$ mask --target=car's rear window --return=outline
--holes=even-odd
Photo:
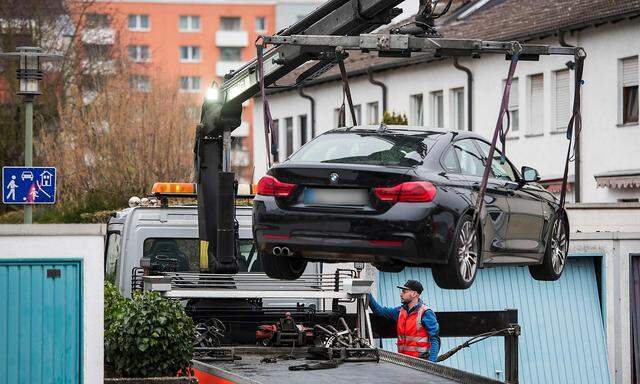
[[[422,163],[431,144],[436,138],[428,135],[409,135],[386,133],[337,132],[322,135],[304,146],[289,158],[294,162],[313,162],[358,164],[411,167]]]

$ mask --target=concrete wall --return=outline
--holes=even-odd
[[[640,130],[637,124],[621,126],[618,120],[618,111],[621,107],[618,97],[618,67],[619,59],[640,54],[640,18],[583,30],[567,36],[567,43],[583,45],[589,55],[585,64],[582,112],[584,126],[582,133],[582,202],[615,202],[622,198],[638,198],[640,194],[637,189],[619,190],[597,188],[594,175],[605,172],[640,168],[640,158],[637,154],[637,147],[640,142]],[[562,56],[542,56],[538,62],[519,62],[515,76],[519,79],[520,133],[511,135],[507,145],[507,153],[517,166],[528,165],[538,169],[544,179],[562,176],[567,144],[565,135],[552,129],[553,71],[566,68],[565,63],[572,57]],[[466,74],[453,68],[450,59],[437,62],[376,73],[374,77],[388,85],[388,109],[410,115],[410,95],[423,93],[426,125],[432,125],[433,111],[430,100],[430,91],[444,91],[444,128],[453,128],[452,89],[466,88]],[[470,67],[474,74],[474,106],[473,129],[486,137],[490,137],[495,126],[502,90],[502,82],[508,71],[508,62],[500,55],[485,55],[480,59],[460,59],[461,64]],[[305,92],[316,99],[316,133],[320,134],[334,128],[333,110],[342,104],[342,90],[339,81],[305,88]],[[544,74],[544,125],[542,135],[527,135],[529,115],[527,91],[528,76],[540,73]],[[297,117],[302,114],[310,115],[310,104],[295,92],[285,92],[268,96],[274,120],[293,116],[295,132],[299,130]],[[366,115],[366,103],[376,101],[382,106],[380,88],[369,83],[365,75],[349,79],[354,103],[362,105],[362,116]],[[266,172],[264,135],[254,135],[255,182]],[[259,133],[263,129],[262,113],[254,113],[254,125]],[[280,154],[284,157],[286,146],[285,130],[280,129]],[[531,43],[559,45],[557,39],[537,40]],[[294,149],[300,146],[298,134],[294,139]],[[254,107],[261,111],[262,105],[258,101]]]
[[[97,224],[83,225],[65,225],[61,224],[45,225],[0,225],[0,259],[45,259],[49,258],[62,259],[83,259],[83,286],[82,290],[83,326],[83,345],[82,349],[84,377],[82,383],[101,383],[103,379],[103,263],[105,226]]]

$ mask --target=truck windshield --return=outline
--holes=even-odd
[[[436,138],[426,134],[425,135],[364,132],[336,132],[323,135],[304,146],[289,158],[293,162],[312,162],[358,164],[411,167],[422,163],[427,153],[428,146]]]
[[[143,257],[150,259],[151,269],[157,272],[191,272],[196,273],[200,272],[200,251],[199,247],[200,243],[199,239],[171,238],[146,238],[143,244]],[[241,239],[239,246],[242,257],[240,261],[240,272],[262,272],[261,264],[257,257],[257,253],[252,251],[253,241],[250,239]]]

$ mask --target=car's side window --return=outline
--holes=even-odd
[[[442,165],[446,172],[451,173],[461,173],[460,166],[458,161],[458,157],[457,157],[455,148],[449,148],[442,159]]]
[[[484,172],[484,164],[481,156],[477,148],[473,143],[471,139],[464,139],[453,142],[453,147],[460,163],[460,168],[462,174],[482,177]]]
[[[503,164],[502,160],[502,156],[499,150],[496,148],[494,152],[493,158],[491,164],[491,168],[493,177],[499,179],[512,181],[516,182],[516,177],[514,171],[509,162],[505,160]],[[485,162],[490,149],[490,145],[484,141],[478,140],[474,140],[479,147],[482,153],[483,159]]]

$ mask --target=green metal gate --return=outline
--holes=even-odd
[[[81,342],[82,332],[81,309],[82,265],[80,260],[13,260],[9,261],[0,259],[0,384],[31,383],[81,383]]]

